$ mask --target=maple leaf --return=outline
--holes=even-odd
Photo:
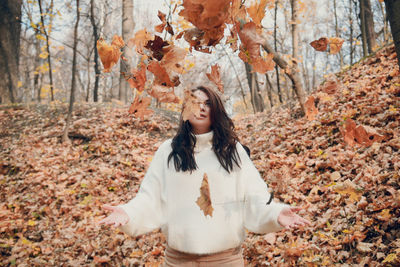
[[[312,41],[310,44],[314,49],[321,52],[326,51],[327,47],[328,47],[329,39],[325,37],[323,37],[317,40]]]
[[[182,74],[184,70],[182,66],[180,64],[185,58],[187,54],[187,52],[185,49],[174,46],[171,46],[169,50],[164,56],[161,61],[161,64],[166,70],[171,71]]]
[[[149,40],[145,47],[146,48],[152,51],[152,56],[158,60],[162,60],[163,57],[166,52],[165,47],[170,45],[169,44],[168,42],[163,40],[160,36],[156,36],[155,35],[154,40]]]
[[[113,45],[121,49],[122,48],[125,46],[125,43],[121,36],[115,35],[114,35],[111,45]]]
[[[197,200],[196,202],[197,204],[203,212],[206,217],[207,215],[212,217],[213,209],[210,196],[210,192],[209,187],[208,178],[206,173],[204,173],[204,174],[200,189],[200,195]]]
[[[253,22],[258,26],[262,25],[261,24],[261,22],[265,15],[265,9],[267,5],[268,1],[269,0],[261,0],[256,2],[248,8],[247,9],[248,14],[249,14],[252,19]]]
[[[158,16],[162,23],[159,25],[155,26],[155,31],[161,33],[162,33],[165,27],[166,23],[166,15],[160,11],[158,11]]]
[[[140,92],[141,92],[145,89],[146,77],[146,67],[143,66],[138,70],[135,69],[131,71],[132,76],[128,77],[127,81],[130,85],[131,88],[135,88]]]
[[[175,86],[173,82],[171,80],[166,70],[160,63],[161,62],[152,61],[147,67],[148,70],[154,74],[156,78],[156,82],[159,84],[171,87]]]
[[[224,90],[220,75],[220,67],[218,64],[214,64],[216,65],[211,66],[211,73],[206,73],[208,79],[217,85],[218,89],[221,93],[224,93]]]
[[[136,47],[136,52],[140,54],[143,54],[143,49],[147,44],[150,41],[154,40],[154,36],[149,33],[148,33],[146,29],[141,29],[143,30],[138,31],[133,38],[129,39],[128,44],[130,46],[135,45]]]
[[[199,104],[196,96],[189,90],[185,90],[184,95],[183,107],[182,116],[184,121],[188,120],[191,115],[194,114],[194,115],[199,117],[200,115],[200,104]]]
[[[138,94],[135,98],[128,111],[130,114],[134,114],[134,115],[142,120],[144,119],[144,116],[152,114],[154,112],[151,110],[147,109],[151,102],[151,98],[149,97],[145,97],[141,98]]]
[[[341,49],[342,45],[344,41],[344,40],[338,37],[331,37],[330,39],[329,37],[330,54],[337,54]]]
[[[117,45],[109,45],[105,42],[103,38],[100,38],[97,42],[97,49],[102,63],[104,67],[104,72],[110,72],[112,67],[118,62],[120,57],[122,53]]]
[[[318,115],[318,110],[315,106],[315,98],[312,96],[310,96],[307,101],[306,101],[304,105],[306,110],[305,111],[307,119],[311,121],[314,120],[315,120],[317,113]]]

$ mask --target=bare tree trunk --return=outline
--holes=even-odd
[[[80,17],[80,3],[79,5],[80,0],[76,0],[76,21],[74,29],[74,36],[73,51],[72,72],[71,91],[69,105],[68,116],[67,114],[66,124],[63,135],[62,139],[63,143],[69,141],[68,134],[69,127],[71,123],[72,112],[73,110],[74,97],[76,85],[76,57],[77,53],[78,35],[78,29]]]
[[[91,0],[90,3],[91,4],[90,9],[90,18],[93,30],[94,42],[94,61],[95,79],[93,95],[93,100],[94,102],[98,102],[98,96],[99,80],[101,72],[100,73],[99,62],[99,57],[97,49],[97,42],[99,38],[98,29],[95,19],[94,10],[94,0]],[[89,91],[88,94],[89,96]]]
[[[268,73],[265,74],[266,80],[266,84],[267,92],[270,104],[271,109],[273,108],[273,104],[272,91],[273,89],[271,81],[270,81]]]
[[[46,30],[45,25],[44,18],[44,14],[42,6],[42,0],[38,0],[39,7],[40,11],[41,23],[41,32],[45,35],[46,41],[46,47],[48,55],[47,57],[49,68],[49,78],[51,94],[51,101],[54,101],[54,89],[52,71],[52,64],[50,50],[49,35],[50,33]],[[52,10],[54,5],[53,4],[53,0],[52,0],[50,5],[50,9]]]
[[[133,0],[122,0],[122,37],[125,42],[127,42],[129,38],[133,37],[134,24],[133,15]],[[121,60],[120,64],[121,76],[120,74],[119,95],[119,99],[125,103],[127,102],[127,93],[130,86],[125,80],[123,73],[130,72],[130,66],[128,62]],[[123,55],[125,58],[129,58],[131,56],[126,54],[128,52],[124,50]]]
[[[291,68],[290,71],[286,71],[286,75],[289,77],[293,84],[295,92],[301,108],[302,111],[305,115],[305,109],[304,105],[305,101],[305,95],[301,80],[300,74]],[[262,36],[263,40],[262,46],[265,51],[274,55],[273,59],[274,61],[281,69],[286,70],[288,66],[288,64],[277,52],[273,50],[269,43],[267,42],[268,38],[266,34],[264,32]]]
[[[349,0],[349,15],[350,33],[350,41],[349,39],[350,47],[350,65],[353,65],[354,54],[353,41],[354,43],[353,30],[353,17],[352,13],[353,9],[352,2],[354,0]]]
[[[365,22],[365,26],[366,34],[368,49],[369,54],[373,52],[376,47],[376,35],[374,27],[373,13],[372,11],[371,4],[370,0],[363,0],[364,2]]]
[[[337,8],[337,4],[336,0],[334,0],[333,5],[334,3],[334,9],[335,25],[335,31],[336,37],[338,37],[340,38],[339,26],[338,25]],[[340,67],[342,70],[343,64],[343,55],[341,49],[339,52],[340,63]]]
[[[368,55],[367,38],[366,34],[365,15],[365,4],[364,0],[359,0],[360,4],[360,21],[361,33],[362,41],[363,55],[364,57]]]
[[[277,13],[279,0],[277,0],[275,1],[274,20],[274,48],[276,52],[277,50]],[[277,84],[277,88],[279,100],[282,105],[283,102],[282,95],[281,91],[280,82],[279,70],[277,65],[276,64],[275,68]]]
[[[245,61],[246,74],[249,86],[250,92],[251,103],[253,108],[253,113],[261,112],[264,110],[264,106],[262,98],[258,90],[257,89],[257,83],[256,74],[251,72],[251,66],[246,62]]]
[[[395,46],[395,50],[396,50],[399,67],[400,67],[400,1],[398,0],[385,0],[386,9],[386,13],[390,24],[392,34]]]
[[[383,3],[382,5],[381,1],[378,1],[379,6],[382,14],[383,20],[383,25],[384,23],[383,29],[383,33],[384,37],[383,37],[385,45],[387,42],[388,44],[388,38],[389,40],[388,34],[389,36],[388,22],[387,15],[384,8],[383,7]]]
[[[0,3],[0,62],[0,103],[5,103],[16,102],[17,100],[15,96],[18,81],[19,65],[21,22],[21,18],[22,10],[21,12],[22,0],[2,0]]]

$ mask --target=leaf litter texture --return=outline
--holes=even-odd
[[[250,146],[253,162],[279,201],[304,207],[303,216],[312,222],[312,226],[290,232],[283,231],[265,236],[250,234],[243,245],[246,266],[331,266],[352,266],[361,264],[372,266],[395,266],[399,264],[400,240],[399,232],[400,180],[400,117],[399,112],[400,82],[394,49],[392,46],[379,52],[374,56],[354,65],[351,69],[331,77],[312,93],[318,113],[313,121],[293,116],[300,109],[297,105],[292,113],[285,109],[277,108],[267,115],[263,113],[235,118],[236,129],[242,143]],[[139,120],[114,102],[110,104],[76,104],[71,132],[74,137],[71,145],[60,144],[66,107],[53,105],[18,109],[0,109],[0,175],[0,195],[3,202],[0,206],[1,250],[1,265],[54,265],[92,266],[96,264],[135,266],[161,265],[166,238],[158,231],[134,239],[109,228],[96,226],[95,222],[106,214],[100,208],[105,203],[121,204],[134,197],[157,147],[167,138],[173,137],[177,125],[156,113]],[[339,129],[345,126],[347,119],[353,120],[356,124],[371,127],[384,138],[367,146],[360,144],[348,145]]]

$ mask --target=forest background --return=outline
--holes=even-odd
[[[282,234],[264,239],[253,235],[246,247],[246,260],[252,264],[288,264],[325,265],[330,261],[344,264],[363,263],[398,264],[400,242],[398,236],[386,237],[382,230],[395,232],[398,183],[398,164],[394,163],[398,156],[398,129],[399,23],[399,1],[345,0],[321,1],[278,0],[242,1],[220,1],[217,7],[213,1],[117,1],[88,1],[28,0],[24,1],[3,1],[1,5],[1,71],[0,96],[2,123],[1,165],[2,183],[2,260],[4,264],[51,261],[55,264],[74,262],[81,264],[145,264],[158,263],[163,250],[162,237],[157,233],[148,239],[130,241],[120,234],[114,239],[109,231],[96,240],[94,226],[84,226],[92,215],[99,216],[101,202],[109,196],[115,201],[127,201],[121,194],[136,190],[157,144],[173,132],[183,103],[189,104],[192,99],[184,97],[184,90],[203,83],[220,91],[230,115],[234,116],[242,140],[259,145],[251,149],[257,166],[280,200],[303,205],[317,202],[322,194],[329,194],[336,204],[318,224],[322,230],[310,237],[310,229],[301,233],[301,238]],[[372,185],[369,180],[362,184],[353,164],[359,168],[372,163],[364,157],[373,157],[378,154],[380,182],[372,181],[382,192],[371,195],[362,190]],[[301,173],[301,192],[308,196],[306,200],[294,193],[286,194],[281,183],[267,176],[268,170],[280,169],[275,178],[294,175],[288,168],[294,168]],[[357,154],[360,162],[344,163],[340,171],[333,165],[322,164],[316,157],[326,161],[332,159],[324,146],[341,150],[343,162]],[[278,151],[283,150],[312,160],[284,159]],[[60,225],[68,226],[71,242],[60,236]],[[106,248],[98,247],[104,239],[111,238],[113,246]],[[257,139],[249,131],[263,132],[268,138],[264,140]],[[66,219],[74,203],[80,205],[79,212],[72,212],[72,218]],[[356,215],[362,210],[375,219],[359,219]],[[88,180],[87,175],[93,172],[106,180]],[[87,230],[90,243],[77,245]],[[100,158],[107,161],[96,167],[89,161]],[[310,142],[325,130],[316,142],[317,146],[310,150]],[[40,185],[38,196],[25,192]],[[123,148],[109,139],[114,137],[129,147]],[[85,161],[86,166],[69,165],[76,161]],[[368,180],[374,172],[372,167],[366,168]],[[68,166],[81,174],[68,174]],[[60,248],[69,248],[68,253],[61,255]],[[373,204],[373,208],[367,212],[365,203]],[[278,246],[275,250],[267,249],[268,244]],[[46,206],[58,209],[53,214]],[[350,202],[338,196],[350,196]],[[313,206],[312,214],[320,216]],[[393,196],[381,205],[386,196]],[[340,214],[342,220],[332,219]],[[120,158],[127,153],[130,159]],[[325,178],[332,182],[324,185]],[[297,142],[304,138],[303,146]],[[334,113],[340,110],[346,115]],[[379,225],[371,229],[373,222]]]

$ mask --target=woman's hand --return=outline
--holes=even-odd
[[[297,228],[301,226],[310,225],[311,223],[307,220],[303,218],[295,213],[296,212],[300,211],[302,209],[299,207],[287,207],[283,208],[278,217],[278,221],[281,225],[287,229],[292,229]]]
[[[104,209],[112,212],[109,216],[101,220],[99,223],[100,224],[110,225],[116,227],[124,225],[129,222],[129,217],[127,213],[120,207],[116,206],[104,205],[103,208]]]

